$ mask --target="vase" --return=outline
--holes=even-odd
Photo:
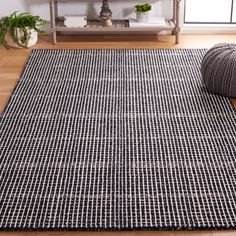
[[[136,10],[136,16],[137,22],[141,22],[139,23],[144,22],[148,22],[149,16],[149,12],[137,12]]]
[[[37,43],[38,39],[38,32],[33,29],[27,29],[28,33],[30,33],[30,36],[28,44],[25,46],[30,47],[31,47],[35,45]],[[7,43],[10,47],[17,48],[22,48],[22,47],[16,44],[12,39],[8,33],[7,33],[5,37],[5,39]],[[21,40],[24,34],[23,33],[21,29],[20,28],[16,28],[17,33],[19,41],[20,43],[21,41]]]

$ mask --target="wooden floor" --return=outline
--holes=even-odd
[[[236,42],[236,35],[192,35],[180,36],[180,45],[174,45],[174,36],[168,36],[144,35],[97,35],[95,36],[60,36],[57,45],[52,45],[49,36],[40,36],[39,43],[34,48],[66,49],[85,49],[108,48],[115,48],[113,49],[122,48],[208,48],[219,42]],[[29,49],[16,49],[6,50],[0,47],[0,112],[2,112],[13,90],[20,75],[31,50]],[[230,231],[212,231],[144,231],[122,232],[0,232],[0,236],[22,236],[26,235],[47,236],[51,235],[52,236],[58,235],[63,236],[185,236],[189,235],[196,236],[236,236],[236,231],[228,230]],[[232,101],[236,109],[236,99],[232,100]]]

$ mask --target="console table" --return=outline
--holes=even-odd
[[[157,27],[129,27],[129,19],[119,20],[112,20],[114,26],[110,27],[104,27],[99,19],[97,20],[87,20],[87,26],[83,28],[72,28],[64,26],[64,17],[58,16],[58,2],[68,2],[68,0],[49,0],[50,8],[51,28],[52,40],[53,44],[57,44],[57,32],[88,32],[96,34],[97,33],[105,33],[103,34],[112,33],[128,33],[126,32],[135,33],[143,33],[154,32],[156,33],[162,31],[170,31],[175,37],[175,43],[177,44],[179,43],[180,21],[180,4],[181,0],[173,0],[173,15],[172,19],[168,19],[165,26]],[[76,0],[69,0],[74,1]]]

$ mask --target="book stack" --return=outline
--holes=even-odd
[[[166,22],[164,18],[165,17],[150,17],[147,22],[138,22],[136,19],[132,18],[129,19],[129,27],[164,27],[166,26]]]

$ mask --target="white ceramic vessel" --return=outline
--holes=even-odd
[[[136,14],[137,22],[148,22],[149,16],[149,12],[137,12],[136,10]]]
[[[31,29],[27,29],[30,33],[31,34],[30,37],[27,47],[31,47],[35,45],[37,43],[38,39],[38,32],[34,31],[36,30]],[[6,39],[7,43],[10,47],[18,48],[22,48],[16,44],[11,38],[8,33],[7,35],[6,33],[5,41]],[[16,28],[17,33],[19,41],[21,41],[22,36],[23,38],[23,33],[21,29],[20,28]]]

